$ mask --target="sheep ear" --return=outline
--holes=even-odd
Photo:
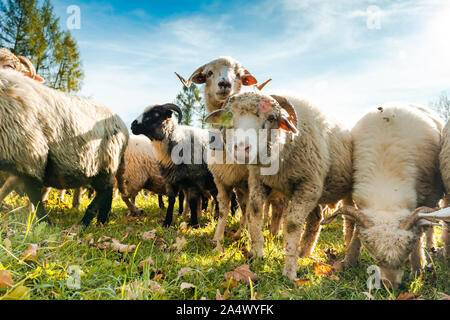
[[[204,65],[196,70],[191,76],[187,82],[182,76],[180,76],[176,71],[175,74],[186,87],[189,88],[193,82],[197,84],[204,84],[206,81],[206,77],[203,73],[204,69],[205,69],[206,65]]]
[[[295,109],[291,103],[285,98],[281,96],[273,95],[270,96],[275,99],[281,107],[283,109],[289,114],[289,119],[296,129],[298,129],[298,117]]]
[[[42,83],[46,82],[44,81],[46,80],[38,75],[37,74],[34,78],[34,80],[38,81],[38,82]]]
[[[280,128],[287,131],[297,134],[298,132],[297,128],[294,125],[289,117],[283,114],[282,119],[280,124]]]
[[[256,85],[258,82],[256,78],[252,76],[250,72],[246,70],[244,71],[244,75],[241,76],[241,81],[244,86],[249,86]]]

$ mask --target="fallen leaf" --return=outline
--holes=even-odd
[[[300,286],[308,284],[310,284],[310,280],[308,279],[300,279],[296,281],[295,284],[296,286]]]
[[[129,245],[121,244],[117,239],[113,239],[112,238],[111,249],[121,252],[119,253],[131,252],[135,250],[136,249],[136,245]]]
[[[225,282],[220,286],[225,289],[226,289],[230,287],[230,286],[233,287],[237,287],[238,285],[238,283],[232,279],[229,279],[231,280]]]
[[[195,285],[188,283],[183,282],[180,287],[181,291],[185,290],[186,289],[192,289],[196,287]]]
[[[232,278],[238,282],[245,282],[246,284],[250,284],[250,280],[255,281],[259,280],[259,277],[254,273],[250,270],[248,265],[243,265],[230,272],[225,273],[225,278],[227,281],[231,279]]]
[[[157,238],[155,241],[155,243],[158,247],[159,250],[163,250],[167,248],[168,246],[164,239],[162,238]]]
[[[408,292],[401,294],[397,297],[397,300],[422,300],[420,295],[416,295]]]
[[[140,263],[138,268],[142,271],[143,270],[145,266],[153,266],[154,264],[153,258],[149,257],[148,258],[144,260]]]
[[[142,238],[145,240],[153,240],[156,236],[156,229],[153,230],[145,232],[142,234]]]
[[[178,272],[178,275],[182,275],[181,276],[185,274],[189,273],[193,270],[189,267],[185,267],[181,268]]]
[[[13,283],[12,276],[7,270],[0,270],[0,287],[2,287],[4,288],[12,286]]]
[[[165,292],[165,291],[158,282],[150,280],[149,282],[149,286],[148,286],[151,293],[164,294]]]
[[[24,251],[22,260],[25,261],[36,261],[38,246],[37,244],[32,244],[27,248],[28,249]]]
[[[315,262],[314,265],[314,273],[318,276],[328,276],[334,273],[334,271],[332,267],[330,265],[319,262]]]
[[[229,290],[227,290],[223,293],[225,294],[223,296],[218,288],[216,294],[216,300],[221,300],[219,301],[226,300],[229,298],[230,294]]]
[[[176,241],[174,245],[173,243],[173,248],[174,248],[178,251],[180,251],[186,246],[187,242],[184,236],[182,237],[176,237]]]

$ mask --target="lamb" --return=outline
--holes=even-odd
[[[106,222],[111,207],[114,179],[117,175],[119,187],[123,188],[124,153],[128,142],[128,132],[122,120],[107,108],[92,101],[57,91],[25,77],[13,70],[0,70],[0,143],[0,165],[2,169],[18,177],[24,182],[25,190],[31,201],[37,208],[37,216],[42,221],[49,221],[43,206],[37,204],[42,203],[41,187],[53,187],[58,189],[77,188],[84,186],[92,186],[96,192],[96,196],[87,209],[82,221],[83,226],[88,226],[96,214],[100,223]]]
[[[187,81],[176,73],[180,80],[186,87],[190,87],[192,82],[199,84],[205,84],[204,91],[205,101],[206,107],[209,112],[213,112],[223,107],[224,102],[230,97],[241,92],[242,86],[255,86],[258,82],[254,76],[240,63],[231,57],[221,57],[202,66],[195,71]],[[219,215],[219,219],[214,238],[217,243],[217,250],[222,252],[221,242],[224,237],[224,233],[230,206],[230,202],[233,202],[233,189],[235,190],[242,213],[241,227],[246,224],[246,204],[248,197],[248,170],[245,166],[241,166],[234,164],[220,163],[222,164],[209,164],[208,166],[214,177],[215,183],[218,189]],[[278,231],[279,219],[275,219],[280,216],[283,209],[283,201],[278,196],[272,195],[273,213],[273,233],[277,233]],[[270,80],[256,88],[261,91]],[[240,237],[241,229],[235,235],[236,238]]]
[[[249,177],[248,181],[250,194],[247,213],[250,237],[251,254],[259,257],[263,256],[264,239],[262,230],[263,214],[262,205],[267,194],[267,186],[283,194],[290,202],[283,214],[284,226],[285,265],[282,273],[292,280],[296,278],[298,256],[303,252],[312,251],[320,231],[322,215],[319,205],[333,204],[350,195],[352,184],[351,139],[349,131],[324,116],[322,112],[307,101],[292,97],[269,96],[255,92],[249,92],[230,97],[224,108],[209,115],[208,122],[219,124],[227,128],[223,135],[227,153],[241,163],[248,165]],[[253,156],[259,151],[259,160],[255,162]],[[261,159],[263,149],[267,148],[266,156]],[[302,235],[302,227],[306,220],[305,231]],[[255,139],[251,139],[252,132]]]
[[[148,107],[140,117],[132,123],[131,128],[133,134],[138,135],[144,135],[152,141],[159,163],[161,173],[168,185],[169,204],[164,225],[170,227],[173,216],[173,208],[176,196],[179,190],[186,190],[189,197],[188,201],[191,213],[191,221],[190,223],[193,227],[198,225],[198,216],[201,204],[201,198],[208,192],[215,197],[217,192],[212,175],[203,159],[203,153],[208,144],[208,131],[187,126],[181,126],[172,117],[174,112],[178,114],[180,124],[182,119],[182,112],[180,108],[173,104],[165,104],[163,105],[156,105]]]
[[[403,268],[409,258],[411,262],[412,276],[421,271],[421,261],[425,261],[422,244],[423,232],[433,225],[420,217],[420,213],[434,211],[425,207],[435,207],[443,194],[443,186],[439,171],[440,133],[443,126],[438,116],[429,109],[410,105],[398,106],[383,106],[363,117],[352,130],[353,148],[354,183],[353,198],[358,208],[344,207],[338,210],[326,223],[332,220],[337,215],[342,214],[354,220],[356,225],[352,240],[341,267],[352,266],[359,258],[361,242],[377,262],[384,283],[389,287],[397,287],[401,282],[404,271]]]

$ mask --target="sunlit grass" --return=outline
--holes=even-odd
[[[241,248],[248,248],[248,235],[245,230],[240,240],[235,240],[226,235],[223,253],[214,252],[215,244],[212,240],[216,223],[211,213],[204,214],[200,219],[201,228],[195,229],[188,227],[181,217],[176,216],[172,227],[166,229],[161,226],[165,211],[158,208],[157,196],[140,194],[137,199],[137,206],[144,208],[144,216],[137,219],[127,217],[127,208],[118,196],[113,201],[113,208],[109,223],[102,227],[94,225],[74,235],[71,227],[80,221],[90,201],[84,194],[79,211],[71,208],[71,194],[66,194],[62,203],[52,191],[46,206],[54,225],[38,224],[33,213],[28,213],[27,200],[13,194],[6,198],[0,211],[0,269],[8,270],[13,276],[14,284],[28,287],[30,299],[202,299],[215,299],[217,290],[223,293],[227,288],[224,274],[243,264],[249,264],[252,271],[261,278],[250,286],[242,284],[228,287],[230,291],[230,299],[249,299],[253,297],[260,299],[366,299],[368,273],[366,268],[375,263],[363,249],[359,264],[348,270],[336,273],[334,277],[316,276],[313,271],[314,262],[327,262],[326,249],[332,249],[341,260],[345,253],[342,232],[342,220],[324,227],[317,248],[311,257],[299,260],[298,278],[309,280],[309,283],[296,286],[282,276],[283,260],[283,246],[282,235],[273,236],[265,229],[265,254],[263,259],[248,259]],[[432,267],[417,279],[409,279],[409,270],[406,270],[402,286],[392,292],[382,289],[369,292],[376,299],[395,299],[400,293],[409,292],[419,295],[426,299],[440,299],[440,292],[449,294],[449,267],[443,256],[429,256]],[[109,236],[125,244],[138,246],[134,252],[124,254],[108,249],[102,250],[89,244],[91,238],[96,241],[103,236]],[[67,284],[67,271],[70,266],[80,266],[81,289],[70,289]],[[36,261],[22,261],[23,253],[32,244],[39,244]],[[188,243],[180,252],[172,248],[178,237],[184,237]],[[235,232],[239,226],[239,216],[231,217],[227,227]],[[156,229],[156,237],[152,240],[142,240],[142,233]],[[155,280],[164,291],[157,292],[146,288]],[[195,284],[196,290],[180,290],[182,282]],[[140,262],[150,257],[155,265],[139,268]],[[189,273],[180,276],[179,272],[182,267],[192,268]],[[12,290],[0,288],[0,298]],[[161,248],[161,238],[168,248]],[[441,230],[436,228],[438,238]]]

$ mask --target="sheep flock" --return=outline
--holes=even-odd
[[[95,219],[100,226],[107,224],[115,189],[127,206],[130,217],[145,218],[144,210],[136,205],[135,198],[143,190],[158,195],[159,207],[165,211],[164,227],[171,227],[176,199],[184,220],[190,215],[189,225],[193,228],[201,227],[198,218],[210,201],[217,221],[211,250],[224,251],[224,235],[229,216],[240,215],[240,228],[232,237],[237,240],[248,230],[251,258],[264,259],[265,245],[264,222],[269,219],[271,236],[282,236],[284,248],[284,276],[293,281],[297,279],[299,259],[309,257],[314,251],[322,229],[339,217],[344,218],[345,259],[333,265],[336,269],[351,268],[357,263],[363,246],[374,260],[386,288],[397,287],[401,284],[405,268],[410,264],[411,278],[419,277],[427,262],[425,248],[437,250],[449,258],[450,219],[450,124],[445,124],[436,113],[427,108],[408,104],[384,105],[370,111],[350,130],[343,126],[314,104],[300,97],[265,93],[264,86],[241,63],[230,57],[221,57],[198,67],[187,80],[176,72],[183,85],[190,87],[192,83],[204,86],[208,130],[180,125],[184,112],[174,103],[156,104],[152,102],[128,128],[119,116],[107,107],[88,99],[57,91],[46,86],[28,59],[0,49],[0,201],[13,191],[29,198],[29,212],[35,211],[40,222],[51,224],[45,200],[51,187],[63,193],[73,188],[75,208],[84,187],[94,196],[76,230],[82,233]],[[442,227],[443,250],[437,249],[434,239],[434,227]],[[325,216],[325,208],[332,208],[333,214]],[[163,196],[168,196],[168,207],[164,205]]]

